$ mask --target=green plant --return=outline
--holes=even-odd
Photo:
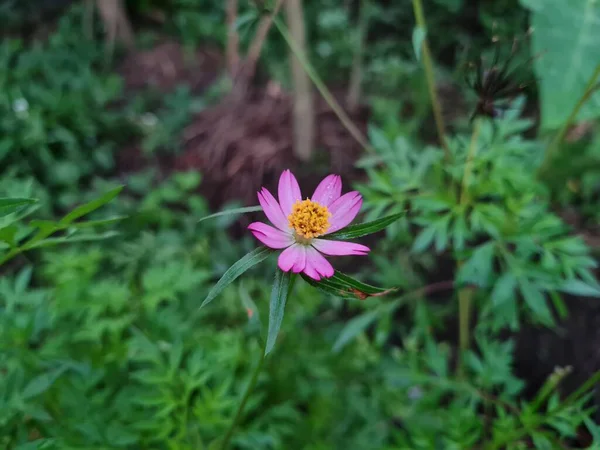
[[[119,111],[111,110],[111,104],[121,98],[121,80],[117,75],[101,73],[103,53],[95,42],[81,38],[81,30],[75,20],[77,10],[61,19],[58,29],[47,42],[27,44],[15,39],[4,40],[0,46],[0,62],[6,69],[0,77],[0,159],[3,168],[9,168],[18,176],[32,176],[52,192],[54,205],[64,208],[72,205],[62,197],[72,191],[72,186],[86,182],[93,173],[107,173],[114,168],[113,152],[119,140],[131,135],[133,129]]]

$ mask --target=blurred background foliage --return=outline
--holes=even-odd
[[[315,174],[341,171],[346,188],[356,187],[364,196],[364,220],[404,211],[406,216],[368,243],[373,249],[368,259],[340,261],[339,268],[375,285],[400,287],[400,293],[363,300],[336,299],[299,282],[290,300],[275,353],[268,359],[232,443],[237,449],[509,449],[600,448],[600,430],[597,425],[600,317],[597,259],[600,253],[600,92],[593,90],[600,61],[600,4],[591,0],[436,0],[425,3],[426,35],[435,63],[436,91],[447,127],[446,150],[439,146],[411,1],[303,0],[306,53],[316,73],[368,137],[368,148],[359,147],[342,124],[319,115],[330,106],[316,103],[317,138],[310,163],[294,159],[289,92],[294,88],[288,44],[274,27],[267,35],[249,96],[234,106],[236,120],[225,122],[232,82],[225,59],[228,37],[225,2],[218,0],[128,0],[122,5],[135,35],[135,49],[108,43],[110,25],[94,11],[94,2],[59,0],[0,0],[0,259],[0,449],[210,449],[227,430],[262,345],[274,260],[245,274],[206,309],[197,310],[209,290],[230,265],[257,245],[244,230],[250,219],[226,216],[197,223],[214,210],[249,202],[232,188],[251,194],[263,184],[273,190],[280,169],[293,166],[309,189],[316,184]],[[511,58],[509,80],[520,87],[506,99],[490,97],[496,119],[470,118],[482,96],[464,82],[483,58],[482,80]],[[274,3],[240,1],[234,24],[244,55]],[[470,340],[464,348],[458,304],[470,298]],[[361,89],[356,112],[349,103],[350,81],[358,71]],[[79,205],[94,203],[82,212],[90,223],[63,219]],[[210,148],[225,139],[229,143],[214,165]],[[590,97],[575,115],[571,113],[588,88]]]

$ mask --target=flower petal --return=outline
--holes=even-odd
[[[307,247],[306,254],[306,265],[304,269],[304,273],[318,282],[321,278],[328,278],[334,275],[334,270],[330,263],[313,247]]]
[[[341,176],[331,174],[325,177],[317,187],[312,197],[312,201],[316,202],[324,206],[328,206],[340,197],[342,188]]]
[[[272,194],[265,188],[263,188],[258,194],[258,200],[266,215],[270,222],[282,231],[290,233],[291,231],[288,220],[283,213],[279,204]]]
[[[307,251],[308,247],[304,245],[299,245],[299,248],[295,251],[297,252],[296,256],[296,260],[292,268],[292,273],[299,273],[303,271],[306,265],[307,255]]]
[[[301,192],[297,180],[290,170],[285,170],[281,175],[279,180],[278,191],[279,202],[283,213],[286,217],[292,212],[292,207],[295,202],[301,200]]]
[[[312,246],[316,248],[320,252],[326,255],[332,256],[355,255],[365,255],[371,250],[367,247],[360,244],[350,242],[330,240],[314,239],[312,242]]]
[[[304,268],[306,261],[306,251],[307,247],[303,245],[298,244],[294,244],[283,251],[280,255],[278,259],[278,265],[281,270],[285,272],[292,270],[296,273],[301,272]]]
[[[254,222],[248,226],[248,228],[258,240],[267,246],[274,249],[280,249],[288,247],[294,243],[294,240],[292,235],[260,222]]]
[[[358,213],[362,205],[362,197],[356,190],[343,195],[329,206],[329,211],[331,212],[332,216],[330,221],[331,225],[327,232],[330,233],[340,230],[352,222]]]

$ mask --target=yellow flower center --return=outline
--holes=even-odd
[[[298,238],[311,239],[319,236],[325,233],[330,227],[329,218],[332,216],[327,207],[307,199],[303,201],[296,201],[292,208],[292,212],[288,217],[290,227],[294,229]]]

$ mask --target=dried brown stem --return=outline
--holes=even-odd
[[[243,78],[247,80],[251,79],[255,73],[257,62],[260,56],[261,51],[269,31],[272,25],[274,17],[277,15],[283,3],[283,0],[277,0],[275,5],[271,13],[262,17],[259,24],[255,35],[249,47],[245,60],[243,69],[241,69]]]
[[[290,60],[294,92],[293,111],[293,151],[295,156],[302,161],[308,161],[312,157],[315,132],[314,121],[315,117],[313,95],[311,82],[301,63],[294,53],[290,50]],[[306,55],[305,27],[302,0],[286,0],[286,15],[290,34],[302,52]]]
[[[134,34],[132,28],[121,0],[96,0],[96,6],[104,24],[107,36],[106,40],[107,42],[109,57],[112,53],[116,42],[119,42],[129,49],[133,49],[134,45]]]
[[[228,36],[226,52],[227,65],[230,76],[233,78],[237,72],[240,60],[239,49],[239,35],[236,28],[236,23],[238,12],[238,0],[227,0],[226,9],[226,23],[228,32]]]

